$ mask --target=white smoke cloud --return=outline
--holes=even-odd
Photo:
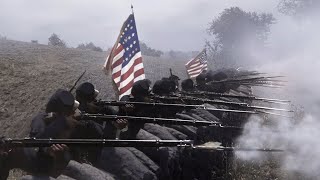
[[[304,118],[294,123],[287,119],[278,119],[276,124],[273,126],[264,126],[264,120],[258,117],[251,117],[248,123],[246,124],[244,133],[238,140],[239,145],[247,147],[254,147],[261,148],[266,147],[286,150],[285,152],[275,153],[276,157],[280,159],[283,170],[286,170],[292,172],[299,172],[311,177],[315,177],[320,175],[320,172],[316,171],[320,168],[320,147],[319,143],[320,131],[319,132],[320,123],[316,117],[309,114],[304,116]],[[255,160],[259,161],[268,159],[267,154],[262,152],[237,152],[236,156],[243,160]]]
[[[319,62],[320,54],[319,48],[320,36],[319,34],[320,24],[318,20],[320,16],[318,14],[298,22],[291,18],[287,17],[278,17],[278,23],[273,27],[269,45],[269,51],[265,52],[262,56],[256,53],[254,57],[259,57],[259,64],[256,68],[260,71],[267,72],[271,74],[278,74],[285,75],[288,82],[286,88],[273,90],[267,89],[264,92],[265,96],[276,97],[284,99],[287,98],[295,105],[291,108],[298,107],[296,110],[304,111],[295,113],[295,118],[277,118],[266,120],[256,117],[251,117],[245,127],[244,133],[238,140],[238,146],[259,147],[265,147],[287,149],[288,151],[276,155],[281,161],[281,167],[289,172],[298,172],[308,177],[315,178],[320,175],[320,146],[319,142],[320,136],[320,95],[319,91],[320,85],[320,60]],[[255,160],[260,161],[266,159],[266,154],[257,152],[253,153],[236,153],[237,157],[244,160]],[[269,125],[265,125],[267,120]]]

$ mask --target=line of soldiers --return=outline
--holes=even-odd
[[[99,92],[95,88],[93,84],[86,82],[77,87],[75,98],[69,91],[59,89],[52,95],[47,104],[45,112],[38,114],[32,121],[30,133],[30,137],[38,138],[69,139],[182,139],[193,139],[200,143],[218,138],[227,132],[205,127],[196,128],[194,127],[173,125],[169,126],[163,126],[147,123],[132,123],[125,119],[117,119],[113,121],[98,122],[80,119],[81,113],[136,116],[143,117],[156,117],[206,120],[219,121],[230,118],[228,114],[217,113],[213,114],[203,110],[186,111],[182,109],[176,109],[165,107],[156,109],[150,106],[138,106],[128,103],[124,106],[112,107],[101,104],[97,98]],[[20,168],[34,175],[42,175],[56,177],[60,175],[71,160],[90,164],[103,170],[114,174],[121,179],[209,179],[217,173],[214,168],[222,168],[220,163],[214,162],[218,155],[214,153],[196,152],[187,149],[171,147],[152,148],[148,147],[126,148],[101,148],[97,147],[91,148],[68,147],[63,144],[56,144],[46,148],[21,148],[7,149],[0,144],[0,179],[6,179],[10,170],[14,168]],[[179,77],[173,75],[155,82],[151,91],[151,81],[144,79],[133,84],[131,95],[122,97],[121,101],[130,102],[160,102],[152,99],[152,95],[167,96],[179,91]],[[191,92],[197,90],[223,93],[231,89],[235,89],[239,87],[226,87],[225,85],[211,86],[206,85],[208,81],[224,79],[229,76],[225,72],[200,74],[196,80],[197,85],[190,79],[182,81],[181,86],[182,90]],[[251,90],[247,88],[243,92],[250,94]],[[240,134],[238,134],[229,136],[233,138]],[[150,169],[144,173],[143,169]],[[137,158],[141,161],[135,162]]]

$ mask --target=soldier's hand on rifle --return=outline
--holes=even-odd
[[[81,117],[81,111],[78,109],[76,109],[73,115],[73,118],[77,119],[77,118]]]
[[[116,128],[121,130],[122,129],[126,128],[128,124],[128,121],[125,119],[117,119],[117,120],[112,122],[112,123]]]
[[[134,107],[134,105],[132,104],[127,104],[126,103],[125,108],[129,108],[133,109]]]
[[[134,107],[133,104],[125,104],[125,108],[133,108]]]
[[[69,150],[68,146],[67,146],[64,144],[54,144],[50,147],[49,147],[47,152],[48,152],[50,156],[55,157],[59,156],[64,153],[64,152]]]
[[[133,104],[130,104],[129,103],[125,104],[125,105],[121,107],[124,111],[128,113],[129,112],[133,112],[135,108]]]

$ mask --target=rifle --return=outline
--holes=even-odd
[[[94,147],[160,147],[167,146],[165,147],[186,146],[190,146],[193,142],[190,140],[126,140],[104,139],[41,139],[31,138],[17,139],[13,139],[7,138],[9,139],[4,139],[4,143],[2,146],[10,148],[21,147],[49,147],[54,144],[64,144],[68,146]]]
[[[152,94],[152,99],[156,100],[160,100],[169,101],[167,100],[174,102],[181,101],[181,103],[189,102],[191,103],[202,104],[206,103],[210,104],[225,105],[234,105],[245,106],[249,104],[245,103],[232,102],[220,100],[214,100],[199,98],[190,96],[186,96],[177,94],[170,94],[170,96],[160,96]]]
[[[75,82],[74,84],[69,91],[70,92],[74,91],[73,90],[76,86],[78,82],[79,82],[86,72],[86,69],[78,78]]]
[[[266,82],[261,83],[263,82],[230,82],[230,84],[242,85],[253,86],[267,87],[274,88],[281,88],[285,86],[286,85],[278,83]]]
[[[226,147],[220,146],[221,143],[216,142],[208,143],[202,145],[194,146],[193,141],[191,140],[125,140],[103,139],[37,139],[33,138],[15,139],[5,138],[3,142],[0,147],[12,148],[25,147],[49,147],[55,144],[64,144],[70,147],[74,146],[79,147],[190,147],[193,149],[202,149],[224,151],[254,151],[277,152],[281,152],[285,150],[277,149],[246,148]]]
[[[100,114],[89,114],[85,113],[87,114],[82,114],[79,119],[82,120],[106,121],[113,121],[119,119],[125,119],[131,122],[132,122],[153,123],[163,125],[163,124],[176,125],[200,126],[207,126],[223,128],[227,129],[239,129],[239,130],[243,129],[242,127],[232,126],[225,126],[218,122],[209,121],[191,120],[178,119],[158,118],[145,117],[127,116],[110,115]]]
[[[156,108],[159,107],[168,107],[186,109],[199,109],[217,112],[244,113],[254,114],[258,114],[258,113],[254,111],[238,110],[223,109],[217,108],[213,108],[207,107],[204,105],[197,105],[179,104],[173,104],[159,103],[143,102],[139,102],[121,101],[105,101],[101,100],[96,103],[98,105],[118,106],[125,106],[129,105],[140,106],[151,106]]]
[[[268,73],[260,73],[256,71],[248,71],[247,73],[238,75],[236,76],[239,77],[252,76],[265,75]]]
[[[190,97],[190,96],[171,97],[166,97],[156,96],[154,94],[153,98],[157,100],[162,100],[181,101],[188,101],[192,103],[201,104],[207,103],[210,104],[226,105],[239,107],[240,108],[244,108],[251,109],[256,110],[254,109],[267,110],[280,111],[289,112],[293,112],[292,110],[282,109],[269,107],[257,106],[252,106],[246,103],[241,103],[224,101],[220,100],[211,100],[199,98]]]
[[[266,98],[262,98],[253,96],[251,96],[235,95],[219,93],[211,92],[202,91],[190,92],[182,91],[179,93],[189,95],[199,95],[213,97],[219,97],[236,98],[243,99],[254,100],[266,102],[273,102],[271,103],[277,102],[285,104],[292,102],[288,100],[274,99]]]
[[[215,112],[219,112],[238,113],[257,114],[266,114],[278,116],[287,117],[289,117],[281,114],[280,114],[258,110],[253,111],[247,110],[235,110],[229,109],[215,108],[211,108],[204,105],[198,105],[178,104],[172,104],[158,103],[142,102],[138,102],[118,101],[103,101],[101,100],[96,103],[98,105],[118,106],[134,105],[135,106],[151,106],[155,108],[160,107],[168,107],[186,109],[200,109]]]
[[[280,81],[278,80],[274,80],[274,78],[285,77],[283,76],[270,76],[266,77],[254,77],[250,78],[234,79],[228,79],[217,81],[213,81],[207,83],[209,84],[225,83],[241,82],[263,81]]]
[[[277,80],[273,78],[284,77],[282,76],[270,76],[268,77],[255,77],[251,78],[233,79],[228,79],[217,81],[212,81],[205,83],[208,85],[221,84],[230,84],[247,85],[256,86],[273,87],[281,87],[285,85],[278,83],[280,82],[285,82],[287,81]],[[277,83],[274,82],[279,82]]]

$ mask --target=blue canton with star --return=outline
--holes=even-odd
[[[127,20],[124,25],[124,28],[121,33],[120,37],[120,41],[119,41],[122,45],[124,49],[124,57],[123,55],[124,60],[122,64],[122,67],[125,67],[135,55],[136,54],[141,51],[140,50],[140,49],[138,37],[135,22],[134,15],[131,14]]]

